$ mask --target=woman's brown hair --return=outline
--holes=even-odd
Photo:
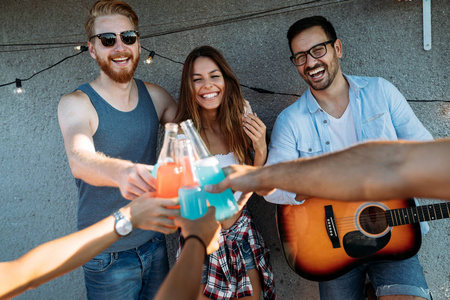
[[[182,74],[178,105],[175,121],[178,123],[191,118],[195,126],[202,136],[203,127],[200,112],[201,107],[198,104],[192,78],[194,61],[200,57],[207,57],[213,60],[219,68],[224,78],[225,86],[222,102],[218,109],[217,117],[222,132],[226,138],[226,143],[228,147],[229,151],[233,152],[235,159],[241,164],[245,163],[251,166],[252,160],[250,154],[252,149],[250,138],[244,133],[242,119],[244,112],[245,101],[242,95],[239,82],[221,53],[213,47],[207,46],[201,46],[194,49],[187,57],[184,64]],[[209,141],[204,141],[207,145]]]

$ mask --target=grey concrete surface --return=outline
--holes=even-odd
[[[290,55],[285,35],[289,26],[299,18],[318,14],[326,16],[332,21],[343,44],[342,69],[347,74],[384,77],[394,83],[405,96],[420,119],[436,138],[450,136],[450,57],[449,52],[450,2],[446,0],[432,0],[432,51],[424,51],[422,41],[422,1],[374,0],[329,1],[285,0],[237,0],[221,1],[129,0],[140,17],[143,46],[180,63],[194,47],[207,43],[220,49],[243,84],[280,93],[300,94],[307,88],[288,59]],[[76,187],[68,165],[57,120],[57,105],[61,96],[73,90],[80,84],[93,80],[98,74],[97,64],[86,52],[22,83],[27,92],[20,96],[12,94],[13,86],[0,87],[0,221],[1,234],[0,245],[2,261],[16,258],[43,242],[74,232],[77,201]],[[28,47],[4,47],[5,44],[68,42],[85,41],[84,30],[85,11],[93,4],[94,0],[14,0],[2,0],[0,37],[1,41],[0,84],[26,78],[74,53],[73,46],[55,47],[47,45]],[[317,284],[297,276],[286,264],[277,235],[274,213],[275,206],[256,196],[249,202],[258,227],[270,247],[277,286],[279,299],[318,299]],[[430,222],[431,230],[424,238],[419,254],[428,283],[435,299],[450,299],[449,242],[450,220]],[[82,271],[78,269],[23,295],[17,299],[85,299]],[[178,94],[181,65],[157,56],[152,66],[139,65],[136,77],[161,85],[175,98]],[[284,108],[295,101],[297,97],[277,94],[262,94],[243,87],[244,94],[270,131],[277,116]],[[173,261],[175,247],[174,236],[169,236],[169,253]],[[147,54],[143,50],[141,63]],[[429,199],[421,203],[437,202]]]

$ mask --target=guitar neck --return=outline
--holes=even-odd
[[[425,221],[429,221],[441,219],[450,217],[450,201],[442,203],[412,207],[396,209],[386,211],[386,216],[389,226],[395,226],[408,224],[420,222]]]

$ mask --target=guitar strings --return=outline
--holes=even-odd
[[[367,215],[359,216],[358,220],[363,223],[378,223],[381,221],[386,221],[386,228],[390,226],[387,223],[387,217],[385,212],[381,212],[377,213],[371,213]],[[349,229],[354,228],[358,225],[356,223],[355,225],[355,220],[354,216],[348,216],[350,217],[335,218],[336,226],[338,230],[345,230]]]
[[[450,213],[449,209],[450,203],[437,203],[430,205],[426,208],[422,206],[422,210],[411,211],[412,215],[411,216],[407,213],[406,208],[402,208],[391,210],[391,214],[386,211],[380,211],[357,216],[358,223],[374,224],[382,222],[385,222],[386,228],[389,227],[389,220],[397,219],[401,223],[397,225],[404,225],[414,223],[416,218],[420,221],[425,220],[431,215],[436,216],[436,219],[446,218]],[[355,220],[355,216],[346,216],[348,217],[334,218],[338,231],[359,227]]]

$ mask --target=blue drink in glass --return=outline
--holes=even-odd
[[[219,183],[226,178],[219,164],[219,161],[213,156],[205,158],[201,159],[195,162],[195,168],[199,183],[203,187],[206,185]],[[221,193],[210,193],[206,192],[206,197],[210,205],[215,207],[216,211],[215,216],[218,221],[222,221],[231,217],[234,213],[238,211],[238,207],[233,195],[231,189],[227,189]]]
[[[188,185],[190,186],[185,186],[179,189],[178,193],[179,197],[180,208],[181,216],[185,218],[193,220],[202,217],[206,212],[208,208],[206,201],[206,196],[204,190],[197,185]]]

